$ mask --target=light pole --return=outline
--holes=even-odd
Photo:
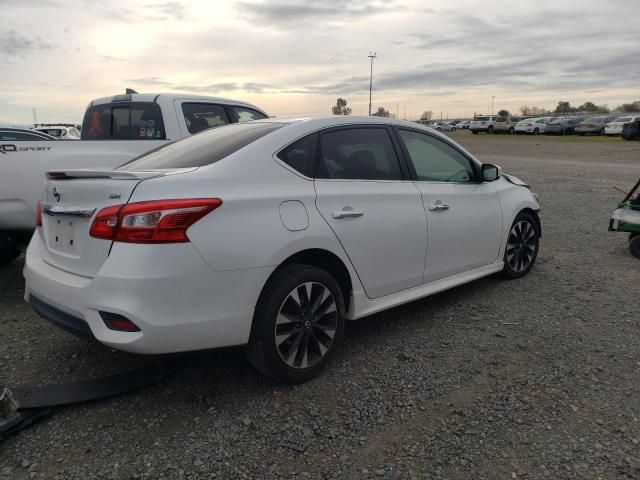
[[[370,79],[369,100],[369,116],[371,116],[372,100],[372,82],[373,62],[374,58],[377,58],[377,54],[375,52],[371,52],[368,56],[369,59],[370,57]]]
[[[491,109],[491,113],[493,116],[494,112],[494,102],[495,96],[492,96]]]

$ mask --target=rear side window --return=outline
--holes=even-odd
[[[253,109],[248,108],[244,107],[232,106],[228,107],[230,113],[232,117],[233,122],[237,123],[255,120],[263,119],[267,118],[265,115]]]
[[[169,144],[145,154],[118,168],[119,170],[134,171],[199,167],[214,163],[228,156],[264,136],[284,126],[284,124],[274,123],[245,123],[243,124],[233,124],[218,128],[208,130],[202,133]]]
[[[211,128],[229,124],[229,119],[225,110],[222,106],[208,103],[185,103],[181,105],[188,131],[192,134]]]
[[[167,138],[160,108],[157,104],[150,102],[116,102],[91,106],[86,111],[83,122],[81,138],[87,140],[132,139],[143,140],[154,140]]]
[[[392,141],[386,128],[351,128],[347,129],[328,132],[321,135],[320,144],[320,159],[315,178],[338,179],[385,180],[398,180],[402,178],[398,160],[393,147]]]
[[[300,139],[286,147],[277,154],[278,158],[295,170],[308,177],[313,177],[313,170],[318,138],[318,133]]]

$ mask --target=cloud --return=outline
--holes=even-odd
[[[179,84],[173,83],[163,78],[151,76],[153,77],[129,78],[124,80],[127,84],[157,87],[173,91],[180,91],[196,93],[209,93],[237,91],[242,91],[252,93],[264,93],[276,91],[278,89],[274,85],[252,82],[222,82],[203,85],[195,84]]]
[[[250,2],[242,1],[238,3],[238,10],[245,16],[253,20],[261,22],[269,26],[293,26],[322,21],[329,21],[341,23],[380,14],[387,13],[397,10],[398,6],[395,1],[355,0],[346,1],[332,0],[325,0],[321,2],[310,2],[306,0],[286,0],[272,3],[262,2]]]
[[[186,17],[187,13],[187,7],[183,4],[179,2],[175,1],[168,1],[166,2],[150,6],[155,12],[163,15],[167,18],[170,18],[178,20],[182,20]]]
[[[54,45],[41,39],[40,37],[29,38],[19,35],[15,30],[10,30],[0,34],[0,51],[4,55],[4,59],[7,60],[21,58],[25,58],[34,52],[53,49]]]

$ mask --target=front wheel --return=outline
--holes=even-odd
[[[494,130],[493,126],[489,126],[487,130],[487,133],[492,134]]]
[[[471,130],[472,134],[478,134],[478,131],[474,130]]]
[[[277,380],[289,383],[298,383],[306,381],[318,375],[325,367],[329,358],[340,340],[343,332],[345,311],[343,295],[337,282],[328,272],[314,266],[293,264],[280,268],[266,284],[255,309],[251,334],[247,350],[248,358],[257,370]]]
[[[20,252],[15,241],[10,237],[8,233],[0,231],[0,266],[7,264],[12,261],[19,256]]]
[[[511,135],[513,135],[515,132],[513,127],[511,127],[510,129],[509,127],[508,133]]]
[[[539,129],[537,128],[535,128],[533,132],[533,135],[538,135],[539,133]]]
[[[514,221],[508,236],[504,257],[504,267],[502,273],[506,278],[513,279],[520,278],[527,274],[534,264],[538,254],[540,233],[538,230],[537,223],[532,215],[526,212],[522,212],[517,215]]]
[[[454,127],[450,130],[453,132],[456,132],[456,127]]]

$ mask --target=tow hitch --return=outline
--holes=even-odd
[[[148,367],[109,376],[72,383],[41,386],[6,388],[0,387],[0,442],[37,421],[51,414],[55,408],[61,406],[98,400],[119,395],[157,383],[184,366],[184,362],[174,358],[170,366],[161,363]]]

